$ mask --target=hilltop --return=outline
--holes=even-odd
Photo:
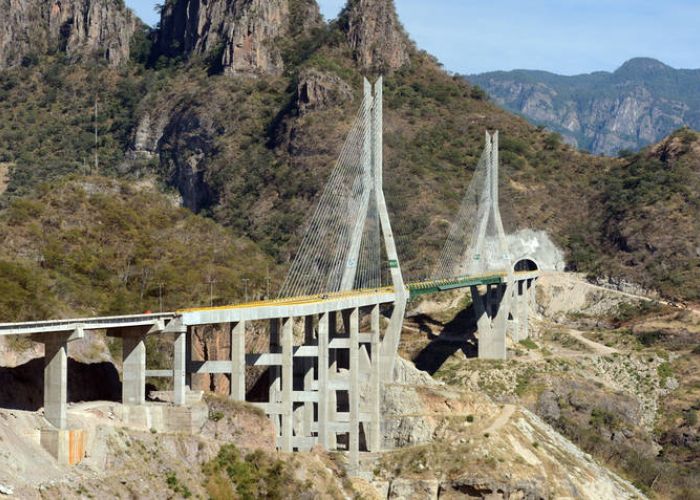
[[[494,72],[467,76],[470,81],[483,87],[497,103],[537,124],[542,125],[562,134],[568,143],[597,154],[615,155],[624,150],[636,151],[661,140],[675,130],[685,126],[700,130],[700,70],[676,69],[650,58],[635,58],[626,62],[614,72],[601,72],[571,76],[564,76],[542,71],[518,70],[506,72]]]

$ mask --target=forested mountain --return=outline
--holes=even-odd
[[[660,219],[671,202],[691,219],[698,210],[697,191],[687,189],[697,170],[693,133],[683,132],[670,142],[685,144],[674,157],[656,154],[659,148],[621,161],[582,154],[561,142],[558,136],[533,126],[484,99],[478,88],[443,71],[433,57],[417,48],[404,32],[391,1],[350,0],[336,21],[325,23],[314,0],[166,2],[158,28],[149,31],[118,1],[99,0],[81,2],[55,2],[49,10],[43,2],[10,3],[3,12],[5,29],[0,55],[3,62],[0,109],[0,172],[4,176],[2,202],[7,214],[22,204],[42,206],[45,195],[67,181],[83,186],[82,175],[103,176],[180,195],[181,205],[217,224],[234,239],[247,238],[255,251],[270,258],[270,268],[251,277],[256,294],[262,294],[269,271],[272,290],[278,285],[302,235],[304,222],[332,167],[360,98],[362,76],[385,76],[385,187],[405,267],[411,275],[423,274],[437,254],[481,150],[484,129],[501,129],[503,212],[510,229],[527,227],[547,230],[567,252],[570,268],[634,281],[676,297],[698,297],[698,238],[680,218]],[[59,281],[43,253],[4,249],[4,258],[16,265],[43,267],[49,289],[72,308],[103,309],[87,292],[78,301]],[[122,281],[126,294],[123,308],[153,308],[164,276],[155,276],[143,285],[144,265],[135,257]],[[681,248],[676,240],[660,239],[647,246],[645,238],[625,237],[628,217],[650,210],[664,232],[687,235]],[[94,269],[73,269],[89,280],[108,275],[109,261],[101,258]],[[241,298],[242,288],[218,286],[215,303]],[[195,287],[201,294],[186,301],[208,302],[207,270],[202,269]],[[37,43],[25,45],[30,20]],[[629,74],[642,72],[637,62],[622,69]],[[36,226],[34,248],[47,233]],[[97,101],[97,149],[94,136],[94,103]],[[655,255],[669,255],[660,268]]]

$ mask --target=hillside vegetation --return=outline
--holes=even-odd
[[[64,316],[125,314],[160,309],[170,310],[194,305],[227,304],[244,299],[243,278],[263,282],[268,260],[254,244],[233,234],[212,221],[177,207],[176,199],[158,192],[150,182],[129,183],[98,177],[79,177],[40,185],[32,196],[13,199],[0,216],[0,313],[3,322]]]
[[[560,137],[496,107],[478,88],[444,71],[436,60],[408,41],[390,2],[350,2],[337,21],[325,24],[312,15],[302,29],[285,28],[264,46],[280,56],[271,70],[260,61],[253,74],[222,69],[215,47],[187,57],[161,52],[163,32],[151,33],[160,45],[135,36],[129,63],[118,66],[74,62],[58,53],[40,54],[22,65],[2,70],[0,113],[0,164],[8,174],[6,190],[0,197],[4,212],[1,231],[10,234],[18,230],[10,221],[21,204],[38,207],[29,211],[24,224],[38,224],[53,193],[85,181],[78,176],[99,175],[122,179],[124,186],[154,177],[159,190],[176,189],[185,207],[205,217],[192,218],[193,248],[214,245],[204,235],[216,230],[237,241],[250,240],[270,259],[268,287],[266,269],[250,268],[252,289],[276,291],[305,230],[304,224],[329,174],[359,103],[362,77],[385,74],[385,190],[402,261],[408,280],[429,275],[483,146],[483,130],[501,130],[501,207],[508,231],[522,228],[545,229],[565,251],[571,269],[638,282],[674,297],[694,300],[698,295],[697,230],[697,193],[686,180],[698,172],[693,149],[652,162],[655,150],[622,160],[590,156],[565,145]],[[63,289],[56,290],[57,305],[40,314],[83,307],[101,311],[154,306],[142,298],[156,292],[131,289],[132,297],[112,307],[106,299],[91,299],[93,279],[109,288],[114,282],[83,270],[78,262],[60,268],[67,280],[77,279],[84,288],[83,299],[67,303]],[[173,290],[182,289],[185,275],[174,273],[147,280]],[[109,247],[124,243],[120,227],[112,238],[93,243],[105,252],[118,256],[122,250]],[[139,235],[171,230],[167,219],[152,217]],[[286,24],[315,6],[306,2],[279,14]],[[142,216],[155,193],[123,202]],[[10,245],[2,249],[7,260],[22,266],[25,249]],[[98,169],[94,169],[94,101],[98,99]],[[190,256],[198,275],[190,289],[199,289],[210,273]],[[173,305],[187,305],[187,300],[202,302],[203,296],[172,293]],[[52,233],[37,231],[32,245],[49,249]],[[245,269],[250,257],[237,251],[232,269]],[[373,22],[383,34],[357,35]],[[96,233],[82,233],[84,247],[91,249]],[[226,277],[222,266],[212,279],[228,283],[238,280]],[[273,21],[250,14],[249,20],[266,27]],[[650,178],[656,180],[655,197],[648,196]],[[85,250],[86,268],[95,256]],[[683,234],[682,249],[678,238],[657,236]],[[168,254],[155,260],[166,266]],[[216,284],[217,291],[235,286]],[[71,175],[73,185],[60,180]]]

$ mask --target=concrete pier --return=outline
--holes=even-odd
[[[44,416],[51,425],[57,429],[66,429],[67,425],[68,377],[68,364],[67,347],[69,342],[84,338],[84,329],[78,325],[74,330],[58,332],[36,334],[32,335],[32,340],[44,344],[45,351],[44,360]]]
[[[184,405],[186,402],[186,396],[187,386],[186,382],[187,372],[187,348],[188,334],[184,328],[183,331],[175,332],[174,345],[173,368],[173,402],[177,405]]]
[[[128,405],[141,405],[145,403],[146,358],[146,350],[145,341],[147,331],[142,328],[127,329],[122,335],[123,357],[122,400],[123,404]]]
[[[67,403],[67,342],[63,339],[54,339],[45,341],[44,384],[44,414],[46,419],[55,427],[59,429],[65,429],[67,426],[66,407]]]

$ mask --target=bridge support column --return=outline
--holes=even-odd
[[[189,351],[188,346],[190,343],[191,337],[185,326],[181,330],[175,332],[174,345],[173,368],[173,402],[175,405],[182,406],[186,404],[186,396],[188,373],[187,375],[188,355]]]
[[[327,419],[331,430],[328,434],[328,449],[337,449],[337,433],[335,426],[337,419],[337,409],[338,403],[335,385],[331,388],[332,382],[337,378],[338,370],[338,363],[337,350],[329,347],[328,352],[329,363],[328,364],[328,378],[329,382],[328,395],[328,410]],[[337,338],[337,327],[338,323],[337,312],[333,311],[328,313],[329,321],[329,345],[333,340]]]
[[[380,335],[380,309],[379,305],[374,305],[371,311],[371,365],[370,384],[369,409],[371,417],[371,422],[369,426],[368,449],[371,452],[377,452],[381,450],[382,444],[381,421],[381,367],[380,344],[381,340]]]
[[[482,296],[477,286],[470,287],[471,291],[478,332],[478,359],[506,360],[506,338],[508,318],[511,301],[508,295],[511,291],[509,284],[501,285],[486,285],[486,294]]]
[[[277,365],[269,366],[268,372],[269,376],[269,403],[273,405],[281,402],[281,392],[282,388],[281,375],[281,367]],[[280,353],[280,320],[276,318],[270,320],[269,353]],[[281,426],[280,415],[274,412],[271,416],[273,421],[276,435],[281,436]]]
[[[328,347],[329,339],[329,313],[323,313],[319,315],[318,328],[318,346],[319,350],[318,363],[318,376],[319,392],[318,415],[318,431],[319,445],[325,450],[329,450],[330,434],[328,423],[330,395],[329,386],[329,351]]]
[[[302,361],[303,387],[304,392],[312,392],[314,379],[314,359],[311,357],[304,357]],[[314,403],[309,401],[303,403],[302,414],[302,423],[303,435],[308,437],[312,435],[312,428],[314,420]],[[306,316],[304,319],[305,345],[310,346],[314,344],[314,316]]]
[[[67,425],[67,345],[64,339],[56,341],[48,341],[45,343],[44,384],[44,414],[46,419],[58,429],[65,429]]]
[[[359,439],[360,417],[360,407],[359,403],[360,397],[359,374],[360,370],[359,363],[359,310],[355,308],[349,311],[349,378],[350,378],[348,395],[349,399],[349,461],[351,470],[356,471],[359,466]]]
[[[531,295],[530,290],[531,280],[525,280],[520,282],[519,283],[519,289],[520,293],[518,299],[518,312],[519,340],[523,340],[529,338],[529,325],[530,303],[530,297]]]
[[[67,392],[68,376],[68,364],[67,347],[69,342],[81,339],[85,336],[82,327],[78,327],[70,332],[55,332],[33,335],[31,340],[44,344],[45,349],[44,360],[44,415],[46,420],[58,430],[67,429],[67,406],[68,396]]]
[[[281,335],[282,353],[281,380],[281,404],[282,408],[281,419],[281,450],[285,452],[293,452],[293,346],[293,328],[294,322],[293,318],[284,318],[282,321],[282,331]]]
[[[145,341],[147,331],[142,328],[134,328],[126,330],[122,333],[123,361],[122,392],[122,403],[125,405],[143,405],[145,401],[146,361],[146,350]]]
[[[230,399],[237,401],[245,401],[246,391],[246,382],[245,378],[246,374],[245,346],[246,324],[244,320],[234,324],[230,331],[231,339],[231,357],[232,365],[231,370]]]

